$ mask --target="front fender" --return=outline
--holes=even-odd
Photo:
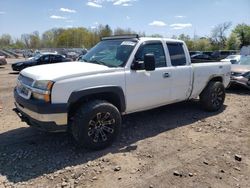
[[[125,97],[124,93],[122,88],[118,86],[101,86],[99,87],[87,88],[80,90],[79,90],[72,92],[68,100],[68,105],[74,104],[82,99],[83,99],[86,97],[90,97],[96,95],[102,94],[103,95],[113,94],[114,95],[118,98],[119,102],[120,110],[122,112],[124,112],[126,108]],[[112,97],[110,96],[104,96],[107,97]]]

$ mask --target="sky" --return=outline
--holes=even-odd
[[[9,34],[15,38],[19,38],[24,33],[30,33],[37,31],[41,34],[45,31],[54,28],[58,28],[83,27],[92,29],[96,28],[99,24],[108,25],[113,29],[119,27],[124,29],[129,28],[134,31],[139,32],[144,32],[148,35],[159,34],[169,38],[173,35],[178,35],[183,33],[192,36],[196,35],[201,36],[209,36],[214,26],[224,22],[232,22],[232,28],[240,23],[250,24],[250,0],[160,0],[0,0],[0,35],[5,33]]]

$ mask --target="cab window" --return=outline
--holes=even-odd
[[[181,66],[186,65],[186,58],[182,43],[167,43],[167,45],[169,52],[172,66]]]
[[[147,54],[153,54],[155,58],[155,63],[156,68],[159,67],[165,67],[166,65],[166,59],[163,46],[162,47],[162,43],[158,42],[154,42],[156,43],[147,43],[141,46],[137,52],[135,56],[135,60],[138,61],[144,61],[144,55]]]

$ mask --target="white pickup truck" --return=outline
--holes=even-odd
[[[108,146],[114,141],[120,131],[121,123],[121,115],[150,109],[169,104],[192,99],[199,97],[201,105],[205,110],[212,111],[218,111],[223,105],[225,97],[225,88],[229,84],[230,78],[230,63],[220,62],[191,64],[189,53],[184,41],[161,38],[154,38],[140,37],[136,35],[130,36],[117,36],[104,38],[83,57],[80,62],[70,62],[38,66],[25,69],[20,72],[14,92],[15,102],[17,114],[30,125],[43,130],[52,131],[70,131],[78,144],[91,149],[100,149]]]

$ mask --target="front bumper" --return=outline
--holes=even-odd
[[[38,101],[30,99],[28,100],[18,95],[18,94],[15,88],[14,90],[14,94],[15,102],[16,109],[15,110],[20,118],[24,121],[29,125],[37,128],[41,130],[52,132],[56,132],[63,131],[67,130],[67,104],[51,104]]]
[[[231,76],[230,85],[234,85],[234,84],[243,86],[249,89],[250,89],[250,79],[240,76]]]
[[[12,70],[15,71],[21,71],[22,69],[23,68],[14,64],[12,64]]]

